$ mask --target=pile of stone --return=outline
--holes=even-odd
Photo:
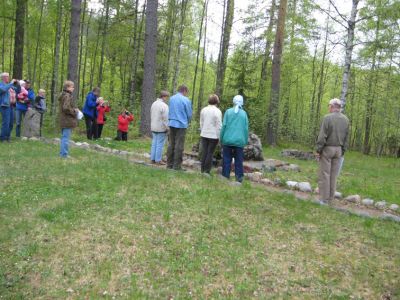
[[[312,152],[302,151],[294,149],[286,149],[281,152],[281,154],[283,157],[287,157],[294,158],[302,160],[314,160],[315,158],[315,154]]]
[[[251,160],[258,161],[262,161],[264,160],[262,147],[261,140],[256,134],[252,133],[250,133],[248,139],[248,143],[249,144],[244,147],[244,159],[248,161]]]

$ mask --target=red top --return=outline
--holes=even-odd
[[[97,124],[103,125],[105,123],[104,118],[104,116],[106,112],[110,112],[110,106],[106,106],[98,105],[97,108],[98,113],[97,116]]]
[[[133,115],[126,116],[122,115],[119,115],[118,118],[118,130],[124,132],[128,132],[129,123],[133,121],[134,119]]]

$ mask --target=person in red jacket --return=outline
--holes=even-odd
[[[133,114],[126,110],[123,110],[119,116],[118,117],[118,128],[116,140],[121,141],[121,140],[126,141],[127,141],[128,137],[129,123],[133,121],[134,119]]]
[[[110,112],[111,108],[109,105],[108,101],[104,101],[104,100],[101,96],[99,99],[99,103],[96,108],[97,110],[97,131],[95,134],[95,139],[97,139],[101,138],[102,130],[106,120],[105,113]]]

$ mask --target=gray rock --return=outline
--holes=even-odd
[[[55,138],[52,140],[56,143],[59,143],[60,142],[60,138]]]
[[[262,173],[260,172],[256,172],[252,173],[252,180],[256,182],[260,182],[262,178]]]
[[[287,181],[286,184],[290,189],[293,189],[297,187],[298,183],[299,182],[293,181]]]
[[[244,159],[247,160],[251,160],[260,161],[264,160],[262,147],[261,140],[256,134],[252,133],[250,133],[248,139],[248,145],[245,146],[243,150],[244,154]]]
[[[76,146],[76,143],[72,140],[70,140],[69,143],[69,145],[74,146]]]
[[[32,141],[38,141],[41,140],[37,137],[30,137],[29,140]]]
[[[361,203],[361,199],[360,195],[349,195],[351,196],[347,196],[344,200],[348,202],[355,203]]]
[[[387,201],[380,201],[375,203],[375,207],[379,209],[385,209],[387,205],[386,202]]]
[[[368,199],[363,199],[361,203],[364,205],[369,206],[373,206],[374,204],[374,200],[367,198]]]
[[[274,182],[267,178],[263,178],[262,180],[261,178],[261,183],[265,185],[274,185]]]
[[[28,141],[28,138],[24,136],[22,138],[21,136],[21,141]]]
[[[262,171],[265,173],[272,173],[276,171],[276,167],[272,166],[264,165],[262,167]]]
[[[277,168],[280,170],[290,172],[300,172],[300,167],[298,165],[292,164],[288,164],[290,165],[284,165],[280,167]]]
[[[112,152],[114,154],[118,155],[120,152],[121,151],[117,149],[113,149]]]
[[[310,183],[308,182],[301,182],[297,184],[297,187],[300,191],[310,193],[312,192],[312,188]]]
[[[268,159],[263,162],[264,167],[265,166],[269,166],[271,167],[278,168],[286,165],[290,165],[289,164],[283,161],[279,160],[272,159]]]
[[[303,160],[311,160],[315,159],[315,155],[313,152],[301,151],[294,149],[286,149],[282,151],[281,154],[284,157],[288,157],[295,158]]]
[[[395,211],[399,210],[399,205],[395,204],[392,204],[388,207],[392,210]]]
[[[233,182],[229,182],[229,184],[230,186],[239,187],[243,184],[242,183],[235,181]]]
[[[144,153],[143,156],[144,157],[148,159],[150,159],[151,155],[148,153]]]
[[[392,214],[387,213],[383,213],[380,217],[381,219],[385,219],[390,220],[397,222],[400,222],[400,217]]]
[[[342,193],[336,191],[335,194],[335,198],[338,199],[342,199],[343,197]]]
[[[76,142],[75,145],[79,147],[83,145],[82,144],[81,142]]]
[[[126,151],[121,151],[120,150],[119,155],[128,155],[128,152]]]

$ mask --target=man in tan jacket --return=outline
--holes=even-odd
[[[166,91],[161,91],[160,96],[151,106],[151,129],[153,138],[152,142],[151,153],[151,159],[152,163],[161,165],[165,165],[162,160],[163,149],[168,130],[169,130],[168,124],[168,120],[169,108],[166,102],[168,101],[169,93]]]
[[[345,115],[341,113],[341,100],[337,99],[332,99],[329,103],[329,114],[324,117],[321,126],[316,146],[317,156],[319,160],[320,164],[319,176],[318,180],[320,199],[320,204],[325,204],[334,199],[336,188],[336,182],[338,173],[340,166],[340,160],[346,150],[348,145],[349,125],[349,120]]]

